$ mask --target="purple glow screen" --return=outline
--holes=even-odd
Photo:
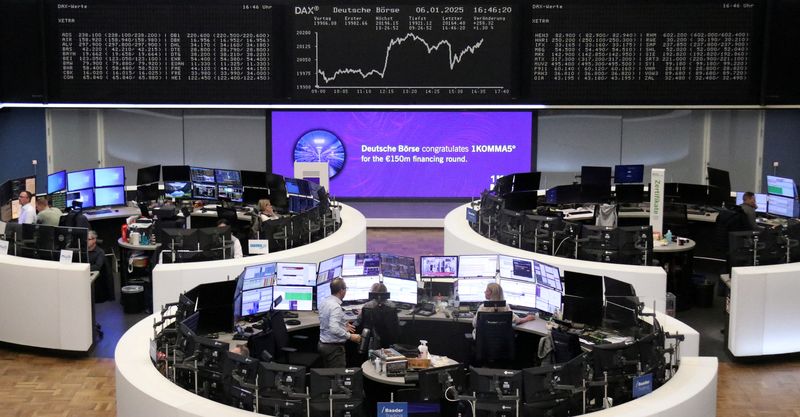
[[[327,161],[340,169],[331,169],[331,194],[338,197],[476,197],[494,181],[494,177],[516,172],[527,172],[531,170],[532,112],[339,112],[272,112],[272,171],[285,176],[293,176],[293,164],[295,157],[306,162]]]

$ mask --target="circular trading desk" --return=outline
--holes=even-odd
[[[324,238],[306,245],[268,254],[232,259],[191,263],[159,264],[153,269],[152,278],[154,308],[176,301],[180,294],[201,284],[234,279],[242,272],[245,267],[258,264],[288,260],[295,262],[317,263],[343,253],[366,253],[366,219],[361,213],[349,206],[341,204],[341,226],[335,232]]]
[[[151,361],[148,346],[153,334],[152,322],[161,319],[155,314],[142,320],[126,332],[120,340],[115,352],[117,417],[135,417],[146,415],[153,417],[191,416],[202,417],[241,417],[252,416],[254,412],[241,410],[201,397],[174,384],[160,373]],[[686,340],[681,346],[681,360],[679,369],[670,380],[647,396],[604,410],[588,414],[597,417],[638,417],[676,415],[687,415],[695,417],[711,417],[716,415],[717,359],[712,357],[697,357],[698,345],[697,332],[675,319],[665,315],[656,315],[665,332],[687,334]],[[312,328],[320,325],[316,313],[300,313],[301,325],[288,326],[289,331]],[[546,323],[542,320],[535,320],[516,327],[518,331],[540,334],[546,333]],[[439,314],[424,318],[416,317],[415,320],[454,321]],[[408,320],[411,316],[404,312],[399,318]]]

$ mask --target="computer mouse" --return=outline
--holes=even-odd
[[[301,323],[301,321],[296,319],[290,319],[285,321],[285,323],[288,325],[300,325]]]

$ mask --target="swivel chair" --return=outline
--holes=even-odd
[[[474,361],[477,366],[488,366],[502,369],[509,368],[515,355],[514,331],[512,326],[513,320],[511,311],[503,311],[499,312],[478,312],[475,337],[475,356]]]
[[[275,310],[263,319],[263,328],[261,332],[250,337],[247,343],[251,356],[257,358],[262,357],[262,352],[266,351],[277,362],[301,366],[305,366],[307,369],[321,365],[321,358],[319,354],[315,352],[302,352],[298,348],[290,346],[290,339],[299,343],[304,343],[311,339],[301,335],[294,335],[290,338],[285,323],[283,312]]]
[[[366,307],[362,309],[362,325],[363,329],[369,329],[369,349],[386,348],[396,343],[400,340],[400,336],[401,328],[396,309],[384,303],[380,302],[376,307]]]

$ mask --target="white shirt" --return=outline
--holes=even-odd
[[[232,243],[233,247],[233,258],[241,258],[243,257],[243,253],[242,246],[238,238],[234,236],[231,236]]]
[[[23,206],[22,206],[18,221],[18,223],[23,224],[34,224],[36,221],[36,211],[34,207],[33,203],[29,203]]]

